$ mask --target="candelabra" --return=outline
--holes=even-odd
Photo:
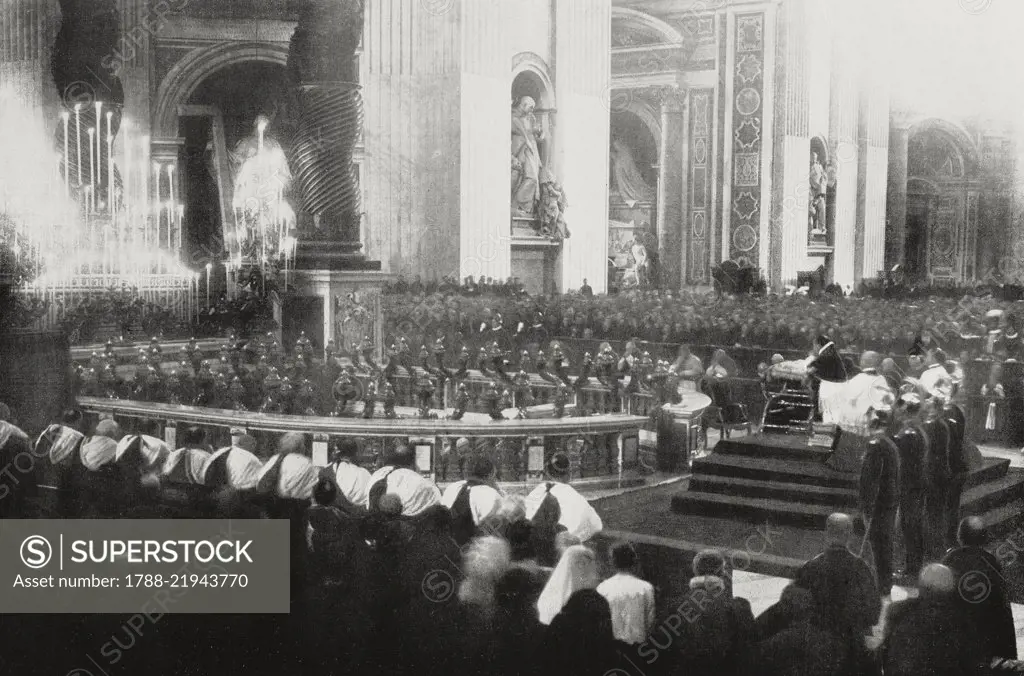
[[[594,365],[593,359],[589,352],[585,353],[582,361],[580,374],[575,378],[571,378],[568,372],[568,364],[559,344],[555,342],[550,359],[551,371],[548,370],[548,360],[543,351],[538,352],[536,360],[536,367],[539,374],[544,380],[556,386],[554,397],[554,414],[557,419],[565,416],[565,406],[569,398],[569,392],[573,392],[574,398],[578,400],[578,392],[590,381],[590,375]]]
[[[433,346],[433,355],[437,365],[432,367],[429,360],[430,355],[424,345],[421,350],[420,357],[423,370],[435,379],[438,387],[442,392],[442,407],[447,408],[446,386],[450,382],[460,382],[467,376],[470,357],[468,351],[464,346],[460,352],[458,369],[452,369],[445,366],[445,357],[446,351],[443,340],[439,338]]]

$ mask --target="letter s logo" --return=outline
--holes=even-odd
[[[25,539],[22,544],[20,550],[20,555],[23,562],[27,567],[34,569],[40,569],[46,566],[50,561],[52,557],[52,547],[47,539],[38,535],[32,535]]]

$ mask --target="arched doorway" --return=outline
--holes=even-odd
[[[658,286],[658,239],[657,205],[659,146],[653,112],[642,109],[614,111],[611,116],[610,130],[609,197],[609,255],[616,268],[616,275],[612,282],[615,287],[640,283]],[[640,242],[647,252],[649,268],[644,279],[639,280],[629,271],[633,262],[631,252],[634,242]]]
[[[907,279],[914,282],[955,283],[974,277],[976,240],[978,189],[974,179],[976,169],[971,142],[943,124],[935,122],[921,125],[910,133],[908,148],[907,208],[904,247],[904,270]]]

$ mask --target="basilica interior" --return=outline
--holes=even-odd
[[[0,581],[14,590],[0,604],[17,645],[5,659],[23,673],[111,676],[121,673],[478,673],[654,676],[659,673],[916,674],[959,663],[967,675],[1015,669],[1024,617],[1024,521],[1024,160],[1014,30],[1024,11],[985,0],[0,0],[0,388]],[[182,596],[152,595],[177,568],[94,567],[75,580],[113,579],[102,599],[80,589],[40,596],[51,557],[34,558],[52,519],[106,537],[133,520],[159,532],[163,522],[279,523],[278,541],[260,540],[253,589],[220,590],[190,569]],[[54,634],[71,650],[49,650]]]

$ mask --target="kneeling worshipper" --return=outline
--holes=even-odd
[[[358,445],[354,439],[342,439],[336,448],[333,461],[328,467],[324,468],[324,472],[332,478],[337,488],[335,505],[347,511],[365,510],[371,476],[370,472],[356,463],[358,455]]]
[[[249,451],[239,447],[231,446],[219,450],[209,457],[206,464],[203,468],[202,483],[210,488],[232,488],[236,490],[248,490],[254,488],[257,484],[263,468],[263,464],[258,457]]]
[[[259,474],[256,486],[259,493],[275,496],[286,500],[307,501],[311,499],[318,477],[318,471],[308,457],[294,453],[281,453],[269,459]]]
[[[453,523],[452,530],[455,541],[461,546],[470,540],[476,533],[482,522],[492,516],[499,508],[502,503],[502,494],[494,487],[495,465],[488,456],[478,456],[471,459],[467,479],[453,483],[444,492],[441,499],[442,504],[451,510]]]
[[[185,429],[182,436],[183,446],[169,454],[163,465],[160,478],[169,483],[187,485],[198,485],[202,484],[203,473],[211,455],[203,446],[205,441],[205,434],[202,429],[194,426]]]
[[[526,518],[534,525],[535,551],[543,564],[552,565],[555,561],[553,548],[556,535],[560,532],[565,532],[585,543],[604,528],[601,518],[585,498],[566,482],[570,471],[569,458],[563,453],[556,453],[549,464],[549,473],[554,480],[541,483],[526,497]]]
[[[123,437],[118,443],[115,458],[115,463],[125,466],[132,465],[141,471],[144,475],[157,472],[170,453],[170,448],[164,441],[156,437],[144,434],[138,435],[129,434]]]
[[[98,471],[104,466],[114,461],[117,453],[118,440],[123,436],[120,427],[114,420],[106,419],[98,422],[93,435],[82,441],[80,449],[81,462],[85,469],[92,473]]]
[[[4,404],[0,403],[0,452],[2,456],[4,466],[10,466],[20,454],[31,452],[31,442],[27,434],[11,422],[11,410]],[[26,500],[34,492],[35,486],[28,481],[21,481],[16,484],[10,499],[0,500],[0,518],[22,516],[26,505]]]
[[[405,517],[417,517],[431,507],[441,504],[441,492],[434,483],[420,474],[415,468],[415,453],[409,446],[401,444],[391,453],[387,464],[372,474],[368,490],[367,507],[371,512],[381,511],[381,498],[388,493],[396,496],[401,502],[401,515]]]
[[[542,624],[550,625],[552,621],[561,611],[570,598],[578,591],[585,589],[596,590],[601,580],[596,556],[593,551],[582,545],[574,545],[565,551],[544,587],[537,601],[538,617]]]
[[[76,498],[74,494],[75,474],[81,472],[80,449],[85,437],[81,430],[84,424],[84,418],[80,410],[72,409],[64,412],[60,423],[49,425],[35,442],[34,457],[38,459],[47,459],[37,465],[37,480],[40,485],[52,487],[56,491],[58,514],[69,515]]]
[[[48,457],[51,466],[58,467],[77,460],[77,454],[85,437],[81,430],[84,423],[83,414],[75,408],[64,412],[60,423],[52,424],[45,429],[36,440],[34,454],[36,458]]]

